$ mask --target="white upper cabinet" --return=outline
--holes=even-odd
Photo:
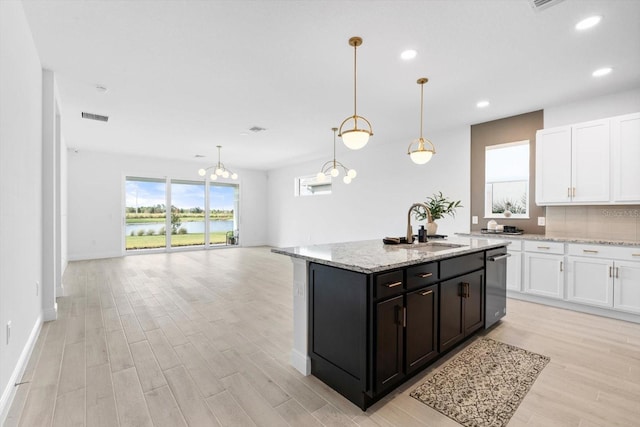
[[[571,198],[574,203],[608,202],[610,198],[610,131],[609,120],[599,120],[572,126],[572,160],[571,164],[572,178]]]
[[[567,203],[571,201],[570,189],[571,185],[571,126],[541,130],[539,130],[536,136],[536,201],[537,205],[546,204]]]
[[[538,130],[536,140],[536,204],[541,205],[549,205],[635,203],[640,202],[640,119],[640,113],[632,114],[549,129]]]
[[[614,117],[612,121],[612,151],[613,159],[612,164],[613,202],[629,203],[640,203],[640,112],[622,116]]]

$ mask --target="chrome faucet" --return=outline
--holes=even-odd
[[[432,216],[428,207],[425,203],[419,202],[413,204],[409,209],[407,217],[407,234],[406,238],[408,243],[413,243],[413,232],[411,224],[411,214],[414,208],[418,207],[422,207],[426,210],[427,218],[428,223],[433,222]]]

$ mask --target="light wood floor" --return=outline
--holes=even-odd
[[[59,299],[59,320],[44,324],[5,426],[229,426],[458,426],[455,422],[408,396],[410,391],[446,360],[441,361],[364,412],[313,377],[303,377],[288,364],[292,335],[292,264],[287,257],[271,254],[267,248],[236,248],[232,249],[132,256],[124,258],[70,263],[63,279],[69,296]],[[492,338],[552,357],[510,422],[508,426],[640,426],[640,329],[638,325],[509,299],[507,317],[487,334]]]

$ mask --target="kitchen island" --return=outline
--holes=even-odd
[[[398,245],[385,245],[380,241],[365,241],[271,249],[275,253],[290,256],[293,262],[294,340],[290,363],[304,375],[313,374],[364,410],[374,402],[485,325],[486,265],[487,259],[497,253],[505,253],[506,241],[472,237],[457,237],[446,241]],[[496,315],[505,315],[502,308]]]

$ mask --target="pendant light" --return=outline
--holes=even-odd
[[[412,141],[408,148],[408,153],[412,161],[417,164],[424,164],[430,161],[430,160],[435,153],[435,148],[433,144],[430,140],[423,138],[423,116],[424,102],[423,98],[424,84],[428,82],[428,78],[418,78],[417,82],[421,88],[421,102],[420,125],[420,135],[419,139]],[[413,145],[417,143],[417,149],[412,150]],[[428,143],[429,148],[425,148],[425,142]]]
[[[357,47],[361,45],[363,41],[361,37],[351,37],[349,40],[349,45],[354,47],[354,112],[353,116],[347,117],[340,126],[338,136],[341,137],[346,146],[353,150],[357,150],[363,148],[367,143],[371,135],[373,135],[372,128],[370,122],[365,118],[357,115]],[[353,119],[353,129],[343,130],[344,125]],[[358,128],[358,120],[366,123],[368,130]]]
[[[321,183],[325,181],[329,175],[334,178],[339,176],[341,168],[344,174],[343,183],[348,184],[357,176],[357,172],[353,169],[346,168],[343,164],[336,160],[336,131],[339,129],[335,128],[332,128],[333,134],[333,160],[326,161],[316,176],[317,181]]]
[[[226,168],[220,160],[220,151],[222,147],[219,145],[217,145],[218,153],[218,162],[214,165],[207,168],[203,168],[199,169],[198,174],[203,177],[207,174],[207,171],[214,169],[210,176],[210,180],[216,180],[220,177],[227,178],[231,177],[231,179],[236,180],[238,179],[238,174],[233,172]]]

